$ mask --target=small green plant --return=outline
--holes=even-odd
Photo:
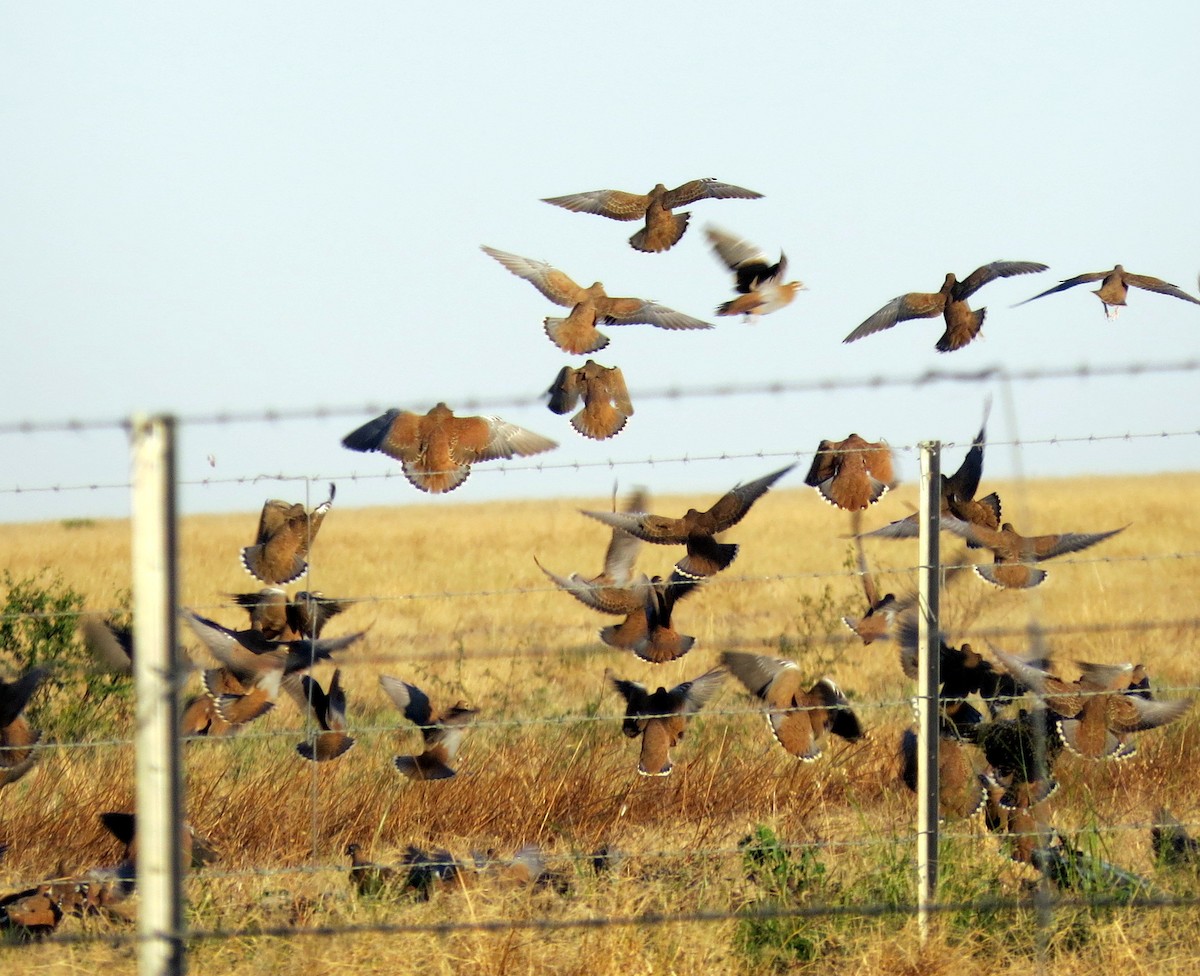
[[[77,622],[86,598],[47,570],[39,575],[16,580],[7,570],[0,581],[0,668],[15,676],[37,666],[48,668],[48,674],[27,710],[34,725],[54,737],[69,739],[97,735],[97,728],[113,730],[131,709],[132,680],[98,669],[77,635]]]

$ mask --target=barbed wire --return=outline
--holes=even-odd
[[[807,380],[789,379],[768,382],[666,387],[634,390],[633,400],[674,400],[780,394],[897,387],[918,387],[939,383],[979,383],[991,380],[1018,382],[1070,379],[1086,379],[1200,371],[1200,360],[1188,360],[1100,365],[1083,363],[1073,366],[1015,370],[998,365],[971,371],[934,369],[903,377],[881,374],[853,377],[831,377]],[[328,407],[274,408],[177,415],[177,422],[186,425],[221,425],[246,422],[265,423],[301,420],[307,421],[380,414],[393,407],[374,400],[361,405]],[[0,434],[71,433],[98,430],[131,430],[129,417],[96,419],[30,420],[0,422]],[[544,393],[510,395],[491,397],[464,396],[455,400],[461,410],[498,409],[545,405]],[[429,410],[429,404],[409,404],[414,412]]]

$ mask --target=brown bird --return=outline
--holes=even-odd
[[[106,669],[115,673],[132,674],[134,651],[132,627],[119,625],[95,613],[85,613],[79,617],[79,629],[85,645],[98,663]]]
[[[250,575],[267,584],[285,584],[300,578],[307,570],[306,557],[324,519],[332,506],[335,494],[335,486],[330,484],[330,498],[309,513],[301,503],[294,504],[279,500],[268,500],[263,507],[254,545],[241,549],[242,564]]]
[[[251,629],[259,631],[268,640],[293,640],[305,637],[319,637],[329,620],[349,608],[350,601],[327,598],[319,591],[299,591],[290,600],[285,590],[275,587],[266,587],[255,593],[243,593],[229,594],[230,598],[249,613]]]
[[[376,897],[393,887],[398,888],[406,881],[403,873],[393,868],[374,863],[362,857],[360,845],[352,842],[345,847],[344,854],[352,859],[349,877],[351,883],[360,897]]]
[[[978,564],[973,568],[981,578],[1001,588],[1029,588],[1040,584],[1047,576],[1046,571],[1037,568],[1032,564],[1067,553],[1084,550],[1122,531],[1126,527],[1099,533],[1069,533],[1028,537],[1019,535],[1010,523],[1004,523],[998,531],[953,518],[942,519],[941,526],[979,547],[991,550],[994,558],[993,564]]]
[[[877,501],[896,484],[891,452],[885,441],[869,442],[854,433],[840,442],[821,440],[804,483],[815,488],[825,500],[836,507],[852,512],[864,509]]]
[[[981,768],[983,764],[974,746],[960,737],[951,723],[941,722],[938,755],[938,784],[939,820],[966,819],[981,810],[987,799],[987,782]],[[917,792],[919,763],[917,732],[910,727],[903,732],[901,742],[902,780],[911,791]]]
[[[1129,694],[1133,664],[1103,665],[1081,662],[1082,677],[1073,682],[1068,682],[1015,656],[993,647],[993,654],[1015,679],[1038,694],[1055,716],[1057,728],[1064,744],[1073,753],[1089,759],[1126,758],[1134,753],[1125,740],[1134,732],[1159,727],[1180,718],[1190,707],[1191,700],[1160,701]]]
[[[613,527],[601,572],[588,580],[576,573],[564,577],[547,570],[535,557],[534,561],[547,577],[586,606],[603,613],[615,615],[642,613],[645,605],[645,592],[651,581],[643,574],[633,575],[633,568],[642,543],[640,539],[622,528]],[[624,512],[642,512],[648,504],[648,497],[644,489],[636,489],[630,495],[624,506]]]
[[[968,727],[964,737],[980,747],[991,769],[991,779],[1000,788],[994,798],[998,805],[1011,810],[1035,806],[1054,795],[1060,786],[1052,774],[1052,767],[1062,749],[1061,740],[1054,733],[1054,717],[1048,709],[1039,707],[1032,710],[1021,709],[1016,717],[996,719]]]
[[[801,281],[783,282],[787,269],[787,260],[782,251],[778,262],[773,263],[762,250],[748,241],[712,225],[706,225],[705,233],[718,258],[734,273],[738,298],[717,307],[716,316],[743,315],[743,322],[752,322],[761,316],[785,307],[793,301],[798,291],[806,288]]]
[[[724,495],[709,509],[703,512],[690,508],[682,517],[674,518],[644,513],[626,513],[582,511],[587,515],[613,527],[622,529],[647,542],[667,545],[684,543],[687,547],[687,555],[676,564],[675,569],[685,576],[697,579],[712,575],[730,565],[737,553],[738,545],[716,542],[713,536],[736,525],[748,512],[756,500],[764,495],[775,482],[796,465],[792,464],[750,483],[736,486]]]
[[[539,454],[557,446],[556,442],[494,416],[456,417],[443,401],[424,415],[393,409],[348,434],[342,441],[343,447],[362,452],[379,451],[401,462],[405,478],[421,491],[439,493],[454,490],[468,478],[471,464],[475,462]]]
[[[841,621],[867,645],[878,639],[886,639],[895,615],[911,605],[911,599],[900,600],[891,592],[880,596],[873,576],[869,568],[859,529],[861,525],[861,511],[855,511],[852,515],[852,531],[855,545],[857,566],[867,602],[867,612],[861,617],[843,616]]]
[[[674,768],[668,751],[683,738],[688,720],[701,709],[716,692],[726,675],[724,668],[715,668],[694,679],[682,683],[669,690],[661,686],[652,693],[641,683],[609,676],[614,686],[626,701],[626,711],[622,727],[623,733],[630,738],[642,737],[642,742],[638,773],[648,776],[666,776]]]
[[[572,310],[565,318],[549,317],[545,319],[544,330],[552,342],[564,351],[575,354],[587,354],[606,348],[610,339],[596,329],[597,324],[617,325],[646,324],[669,330],[713,328],[710,324],[648,300],[608,296],[601,282],[596,282],[584,289],[561,271],[546,263],[484,246],[483,250],[515,275],[528,281],[549,300]]]
[[[181,737],[220,736],[231,734],[237,731],[237,727],[224,720],[217,712],[217,698],[207,689],[210,687],[208,675],[213,674],[212,687],[216,688],[220,676],[227,675],[230,681],[237,682],[223,667],[208,672],[204,672],[202,678],[206,689],[204,693],[189,697],[184,703],[180,720],[180,733]],[[245,694],[245,690],[238,682],[239,694]]]
[[[46,668],[37,667],[31,669],[14,681],[7,682],[0,678],[0,787],[16,782],[32,768],[39,756],[38,746],[42,733],[32,728],[23,713],[36,689],[49,672]]]
[[[424,742],[424,751],[418,755],[395,756],[393,762],[399,771],[410,778],[426,780],[450,778],[456,774],[449,764],[455,758],[465,732],[465,727],[479,713],[461,701],[435,716],[427,695],[419,688],[394,677],[381,674],[379,681],[384,690],[408,720],[420,728]]]
[[[302,690],[310,705],[310,709],[320,729],[309,741],[301,742],[296,748],[299,754],[310,761],[323,762],[338,758],[355,744],[355,739],[347,734],[346,697],[340,682],[340,669],[335,669],[327,695],[319,683],[306,674],[301,676]]]
[[[1112,270],[1083,274],[1064,280],[1059,284],[1017,304],[1022,305],[1037,299],[1084,283],[1101,281],[1101,287],[1093,292],[1101,299],[1107,319],[1115,320],[1119,314],[1120,308],[1126,305],[1126,298],[1129,287],[1135,287],[1181,299],[1185,301],[1200,305],[1200,300],[1190,295],[1175,285],[1158,278],[1126,272],[1122,265],[1118,264]]]
[[[1151,842],[1156,861],[1164,866],[1200,865],[1200,841],[1189,835],[1183,824],[1164,807],[1159,805],[1154,812],[1154,825],[1151,829]]]
[[[953,273],[947,273],[940,291],[935,293],[907,293],[899,296],[870,316],[842,341],[848,343],[894,326],[900,321],[943,315],[946,330],[936,344],[937,350],[943,352],[954,351],[970,343],[979,334],[987,309],[970,310],[967,299],[984,285],[999,278],[1045,271],[1048,265],[1032,262],[995,261],[977,269],[960,282]]]
[[[644,609],[645,632],[635,638],[628,627],[620,635],[623,640],[632,640],[631,649],[637,657],[655,664],[660,664],[680,658],[694,646],[695,638],[678,632],[672,624],[671,617],[675,603],[693,591],[699,585],[698,580],[674,571],[667,580],[655,576],[646,590]]]
[[[582,435],[597,440],[610,438],[621,431],[634,411],[621,370],[617,367],[603,367],[589,358],[581,368],[564,366],[548,390],[549,398],[548,407],[553,412],[561,415],[573,411],[582,396],[584,406],[571,419],[572,426]]]
[[[805,691],[801,668],[793,661],[745,652],[726,651],[722,654],[721,661],[752,695],[766,702],[768,723],[776,740],[792,755],[807,763],[821,757],[828,734],[832,733],[852,742],[862,737],[863,730],[847,699],[831,679],[824,676]]]
[[[755,199],[763,197],[761,193],[717,181],[714,177],[690,181],[670,191],[661,183],[644,195],[615,190],[597,190],[543,199],[543,201],[574,212],[591,213],[622,221],[645,219],[645,226],[629,239],[633,249],[645,252],[661,252],[669,249],[682,237],[687,227],[690,216],[688,212],[673,214],[673,210],[704,199]]]
[[[86,886],[74,881],[58,881],[45,883],[0,897],[0,941],[10,940],[20,943],[41,939],[53,933],[65,915],[81,913]]]
[[[308,698],[302,688],[299,673],[357,642],[366,631],[339,638],[301,639],[289,641],[269,641],[256,630],[232,630],[189,611],[183,613],[192,629],[223,667],[204,672],[202,679],[206,689],[215,702],[217,714],[231,725],[245,724],[273,709],[281,687],[287,690],[303,711],[308,710]]]

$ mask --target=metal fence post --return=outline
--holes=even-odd
[[[920,465],[918,603],[918,819],[917,828],[918,912],[921,942],[928,938],[931,906],[937,899],[939,794],[938,783],[940,705],[939,698],[940,670],[939,596],[940,558],[939,535],[941,502],[940,441],[920,443]]]
[[[177,678],[176,599],[177,595],[174,418],[137,416],[132,419],[132,548],[136,710],[137,883],[140,894],[138,917],[138,972],[144,976],[180,976],[184,971],[180,833],[182,824]]]

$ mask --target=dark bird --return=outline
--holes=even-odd
[[[266,587],[255,593],[243,593],[229,594],[230,598],[249,613],[251,629],[256,630],[269,640],[293,640],[305,637],[312,638],[319,637],[329,620],[349,608],[351,602],[326,597],[319,591],[299,591],[290,600],[285,590],[275,587]]]
[[[942,519],[941,526],[965,539],[971,545],[992,550],[993,564],[977,564],[973,569],[981,578],[1001,588],[1029,588],[1040,584],[1048,574],[1033,564],[1061,555],[1086,549],[1122,531],[1126,527],[1099,533],[1070,533],[1025,537],[1017,533],[1011,523],[1003,523],[999,531],[953,518]]]
[[[357,894],[362,897],[376,897],[382,894],[388,889],[401,887],[406,879],[403,873],[394,868],[373,863],[362,856],[360,845],[352,842],[345,847],[344,854],[351,858],[351,865],[349,879]]]
[[[268,500],[263,507],[254,545],[241,549],[242,564],[249,574],[267,584],[284,584],[296,580],[306,572],[308,553],[324,519],[332,506],[336,487],[331,483],[329,499],[317,506],[310,514],[301,503],[290,503],[280,500]]]
[[[1115,320],[1119,314],[1120,308],[1125,306],[1128,288],[1135,287],[1177,298],[1200,306],[1200,300],[1190,295],[1175,285],[1158,278],[1126,272],[1122,265],[1118,264],[1111,270],[1083,274],[1064,280],[1057,285],[1017,304],[1022,305],[1042,297],[1085,283],[1101,281],[1101,287],[1094,292],[1102,302],[1107,319]]]
[[[588,354],[607,347],[610,340],[596,329],[598,324],[614,325],[645,324],[668,330],[713,328],[710,324],[654,302],[637,298],[609,296],[599,281],[584,289],[563,272],[546,263],[484,246],[483,250],[515,275],[528,281],[549,300],[572,311],[565,317],[547,317],[544,322],[544,330],[552,342],[562,350],[575,354]]]
[[[38,745],[43,734],[31,726],[23,713],[36,689],[49,672],[46,668],[34,667],[11,683],[0,679],[0,788],[15,782],[28,773],[39,757]]]
[[[468,479],[471,463],[539,454],[557,446],[556,442],[494,416],[456,417],[443,401],[424,415],[393,409],[348,434],[342,441],[343,447],[362,452],[379,451],[400,462],[406,479],[421,491],[440,494],[454,489]]]
[[[682,237],[687,227],[690,216],[687,212],[675,214],[673,210],[706,199],[761,199],[761,193],[721,182],[712,177],[690,181],[669,191],[661,182],[645,195],[616,190],[598,190],[542,199],[543,201],[574,212],[590,213],[621,221],[645,220],[645,226],[630,238],[630,244],[634,249],[645,252],[661,252],[669,249]]]
[[[1158,727],[1179,719],[1191,706],[1191,700],[1160,701],[1129,693],[1133,664],[1107,665],[1079,662],[1083,674],[1075,682],[1068,682],[1045,670],[994,647],[993,652],[1002,665],[1022,684],[1036,693],[1055,717],[1055,724],[1064,744],[1071,752],[1088,759],[1126,758],[1134,751],[1125,744],[1132,733]]]
[[[891,452],[885,441],[869,442],[854,433],[840,442],[821,440],[804,483],[815,488],[825,500],[836,507],[852,512],[864,509],[878,501],[896,483]]]
[[[992,778],[998,786],[997,801],[1002,808],[1013,809],[1034,806],[1054,795],[1059,785],[1052,775],[1052,767],[1062,749],[1061,739],[1055,734],[1053,714],[1046,708],[1036,708],[1031,711],[1022,709],[1015,718],[1001,718],[970,726],[963,736],[979,746],[992,769]]]
[[[455,759],[467,726],[478,713],[462,700],[439,714],[434,714],[428,697],[422,690],[395,677],[380,675],[380,685],[408,720],[419,727],[423,737],[424,747],[422,754],[396,756],[393,761],[397,769],[404,775],[414,779],[429,780],[450,778],[456,774],[449,764]]]
[[[99,814],[99,818],[107,831],[123,845],[120,861],[114,873],[126,895],[132,893],[136,881],[138,849],[137,836],[137,819],[135,813],[114,811]],[[202,868],[220,859],[217,852],[208,839],[196,834],[190,824],[184,823],[179,828],[180,862],[185,870]]]
[[[300,743],[296,748],[299,754],[310,761],[321,762],[335,759],[350,749],[356,740],[347,734],[346,697],[340,682],[340,669],[335,669],[327,694],[318,683],[307,674],[301,676],[302,692],[310,704],[312,713],[319,726],[319,731],[308,741]]]
[[[725,494],[709,509],[703,512],[690,508],[682,517],[674,518],[644,513],[622,513],[586,511],[582,513],[614,527],[622,529],[647,542],[658,544],[685,544],[688,554],[676,564],[676,571],[696,580],[712,575],[730,565],[737,553],[737,545],[717,542],[713,536],[734,526],[746,515],[752,506],[776,481],[793,468],[793,464],[747,484],[737,486]]]
[[[589,358],[581,368],[564,366],[548,390],[549,397],[548,408],[559,416],[571,412],[583,398],[583,406],[571,419],[572,426],[582,435],[592,439],[601,440],[609,438],[620,432],[634,411],[621,370],[617,367],[603,367]]]
[[[638,772],[647,776],[664,776],[669,774],[673,767],[669,752],[682,739],[689,719],[704,706],[719,688],[726,674],[724,668],[716,668],[670,689],[661,686],[652,693],[640,683],[610,676],[614,686],[626,701],[626,711],[621,730],[629,738],[641,737],[642,741]]]
[[[1160,864],[1173,867],[1200,864],[1200,841],[1189,835],[1183,824],[1164,807],[1160,806],[1156,810],[1154,816],[1154,824],[1151,829],[1151,843],[1156,861]]]
[[[936,345],[937,350],[943,352],[954,351],[968,344],[979,334],[987,309],[970,310],[967,299],[984,285],[996,279],[1048,270],[1046,265],[1032,262],[995,261],[977,269],[960,282],[953,273],[947,273],[940,291],[935,293],[907,293],[899,296],[870,316],[842,341],[848,343],[894,326],[899,322],[911,319],[944,316],[945,330]]]
[[[655,576],[646,590],[644,609],[645,633],[632,641],[631,649],[637,657],[655,664],[660,664],[680,658],[694,646],[695,637],[678,633],[671,620],[674,604],[696,589],[699,584],[696,579],[675,571],[665,580]],[[629,634],[627,630],[622,636],[628,638]]]
[[[753,322],[760,316],[781,309],[792,302],[799,290],[806,289],[801,281],[784,282],[787,271],[787,257],[781,252],[778,262],[773,263],[762,250],[748,241],[712,225],[706,225],[705,233],[717,257],[735,276],[735,289],[740,297],[719,306],[716,311],[717,316],[742,315],[745,322]]]
[[[808,687],[799,666],[793,661],[745,652],[726,651],[721,655],[722,664],[742,683],[749,693],[766,703],[768,723],[776,740],[792,755],[805,762],[814,761],[822,755],[826,738],[831,733],[852,742],[862,737],[863,730],[846,697],[829,677],[824,677]]]

